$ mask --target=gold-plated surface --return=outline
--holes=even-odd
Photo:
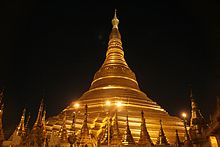
[[[140,112],[143,111],[146,119],[146,124],[151,140],[155,143],[157,139],[160,128],[159,120],[163,120],[163,128],[169,143],[174,144],[175,142],[175,130],[178,130],[180,139],[182,140],[184,136],[184,128],[182,120],[176,117],[171,116],[162,108],[158,104],[152,100],[143,92],[140,89],[134,73],[129,67],[125,60],[120,33],[118,27],[119,21],[115,13],[112,23],[113,27],[109,37],[108,47],[105,60],[102,66],[95,74],[94,78],[88,91],[87,91],[77,100],[72,103],[58,115],[48,119],[47,125],[48,135],[53,130],[59,130],[62,125],[62,119],[65,111],[67,116],[66,119],[66,126],[70,131],[73,111],[76,115],[75,123],[76,135],[79,134],[83,124],[83,113],[85,112],[84,107],[87,103],[88,107],[88,118],[87,123],[91,134],[98,140],[105,124],[109,114],[110,114],[112,118],[117,110],[117,120],[118,132],[116,136],[124,133],[126,126],[126,116],[129,115],[129,127],[134,140],[138,142],[140,135],[142,119]],[[111,104],[107,106],[105,102],[110,100]],[[120,144],[117,139],[115,144]],[[168,100],[172,102],[172,99]]]

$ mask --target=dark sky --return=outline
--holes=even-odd
[[[111,20],[116,7],[118,11],[118,17],[120,21],[119,27],[122,37],[125,54],[125,58],[131,69],[136,73],[137,79],[141,88],[149,97],[160,105],[172,115],[180,116],[180,112],[185,111],[189,112],[190,104],[189,93],[190,85],[192,85],[194,97],[197,101],[202,113],[207,117],[214,111],[216,99],[216,95],[220,95],[220,26],[219,5],[216,1],[211,3],[200,1],[188,2],[184,0],[158,1],[145,1],[145,3],[139,3],[123,1],[95,2],[81,2],[72,0],[60,1],[53,0],[44,2],[29,0],[24,1],[20,0],[12,1],[5,1],[3,10],[1,14],[0,37],[1,35],[0,52],[0,64],[1,68],[0,77],[0,86],[5,89],[5,96],[4,101],[5,105],[4,126],[7,130],[13,129],[18,122],[24,106],[31,113],[32,121],[35,119],[42,96],[45,96],[45,100],[48,116],[52,116],[57,114],[63,109],[70,104],[71,101],[81,96],[89,87],[95,73],[104,61],[105,53],[107,48],[108,36],[111,30]]]

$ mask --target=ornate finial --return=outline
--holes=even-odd
[[[166,137],[164,132],[163,129],[162,124],[162,120],[160,120],[160,130],[158,138],[156,142],[157,145],[169,145],[169,144]]]
[[[88,116],[87,111],[88,107],[86,103],[85,107],[84,120],[81,130],[81,137],[84,136],[84,137],[88,137],[89,135],[89,129],[87,123],[87,114]]]
[[[17,128],[17,133],[16,131],[17,135],[21,136],[19,135],[24,135],[25,133],[25,119],[26,109],[24,108],[21,118],[20,122]]]
[[[115,9],[114,19],[115,18],[117,18],[117,9]]]
[[[122,144],[126,146],[133,145],[135,145],[135,142],[132,135],[130,130],[129,125],[128,114],[126,117],[126,125],[125,132],[123,137]]]
[[[142,109],[141,114],[141,121],[142,119],[141,123],[141,127],[140,136],[138,143],[138,144],[140,147],[144,147],[149,146],[149,147],[153,146],[153,143],[147,130],[144,116],[144,112]]]
[[[88,114],[87,113],[88,109],[87,111],[88,107],[86,103],[85,108],[85,116],[83,124],[81,130],[80,143],[79,141],[80,146],[87,144],[88,146],[92,146],[93,142],[92,144],[92,139],[90,133],[89,132],[89,128],[87,124],[87,116]]]
[[[41,125],[42,121],[42,116],[43,118],[42,114],[43,116],[44,103],[44,99],[42,99],[41,102],[38,113],[36,121],[34,125],[34,127],[39,126],[37,125]]]
[[[116,110],[113,122],[112,139],[111,137],[111,146],[118,146],[122,144],[121,139],[121,135],[119,129],[118,123],[117,110]]]
[[[26,132],[26,130],[24,125],[25,121],[24,123],[25,119],[25,114],[26,110],[24,109],[19,123],[15,130],[10,138],[13,140],[14,137],[20,137],[18,138],[24,137],[24,136]]]
[[[200,110],[197,103],[196,103],[195,99],[191,99],[191,111],[190,126],[190,134],[194,134],[191,136],[195,136],[201,134],[203,130],[204,130],[208,127],[207,126],[206,122],[201,112],[200,111]]]
[[[112,22],[113,28],[118,28],[119,21],[117,17],[117,10],[115,9],[114,19],[113,17]]]
[[[27,117],[27,119],[25,125],[25,132],[29,131],[28,130],[28,127],[30,119],[30,111]]]
[[[44,110],[42,120],[42,124],[45,125],[46,123],[46,110]]]

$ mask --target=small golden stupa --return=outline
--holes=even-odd
[[[86,110],[86,121],[88,125],[90,137],[98,141],[106,126],[113,126],[116,113],[117,115],[117,126],[121,135],[121,139],[123,140],[123,134],[129,126],[130,131],[135,142],[138,143],[143,125],[142,122],[145,122],[146,128],[153,143],[156,144],[160,132],[161,126],[160,122],[163,122],[163,130],[169,144],[174,145],[176,138],[176,130],[178,130],[179,137],[183,140],[184,136],[184,128],[183,121],[177,117],[171,116],[164,109],[151,99],[143,92],[140,89],[134,73],[129,67],[125,60],[121,37],[118,26],[119,22],[115,12],[114,18],[112,20],[112,24],[113,26],[109,38],[108,46],[104,63],[96,73],[89,89],[78,99],[73,102],[57,116],[52,117],[47,120],[47,131],[49,136],[54,131],[59,131],[62,126],[64,118],[65,116],[65,123],[68,134],[74,133],[79,136],[82,135],[82,130],[84,123],[85,116],[84,115]],[[74,117],[74,129],[72,129],[73,115]],[[110,137],[106,141],[111,141]],[[145,121],[141,120],[145,117]],[[111,133],[109,128],[109,135]],[[85,105],[87,107],[85,111]]]

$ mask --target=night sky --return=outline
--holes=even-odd
[[[6,130],[6,134],[13,130],[19,121],[23,108],[27,108],[27,111],[31,113],[31,117],[32,122],[35,120],[38,108],[42,98],[44,95],[48,117],[57,114],[67,106],[75,99],[80,97],[89,87],[95,73],[103,63],[108,41],[108,37],[112,27],[111,22],[115,7],[118,11],[119,27],[122,36],[123,46],[125,53],[125,58],[129,66],[136,74],[137,79],[141,88],[151,99],[155,101],[172,115],[180,116],[181,111],[190,112],[190,106],[189,91],[192,86],[194,96],[197,101],[203,115],[208,119],[209,115],[215,110],[216,96],[220,94],[220,25],[219,6],[217,2],[209,3],[201,1],[188,2],[184,0],[158,1],[145,1],[145,3],[139,3],[123,1],[95,2],[81,2],[72,0],[60,1],[50,1],[44,2],[29,0],[24,1],[20,0],[14,1],[5,1],[1,19],[0,32],[1,39],[0,48],[0,87],[5,89],[5,95],[4,100],[5,106],[5,110],[3,123]]]

